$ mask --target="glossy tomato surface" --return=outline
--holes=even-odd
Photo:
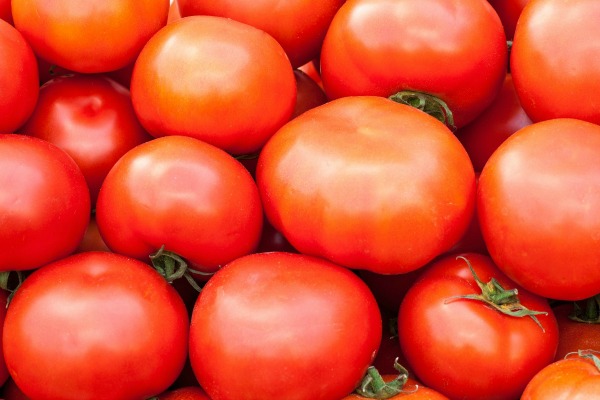
[[[541,369],[552,361],[557,348],[558,334],[557,322],[546,299],[532,294],[520,288],[501,273],[489,257],[473,253],[463,253],[460,258],[455,255],[450,255],[437,260],[424,272],[404,297],[398,316],[398,330],[401,349],[418,380],[452,399],[469,399],[508,400],[517,399],[531,378]],[[493,277],[506,290],[518,288],[518,299],[525,308],[547,314],[536,315],[539,325],[529,316],[520,317],[505,315],[482,301],[462,298],[457,296],[482,294],[465,259],[470,263],[480,280],[487,284]]]
[[[600,172],[600,126],[576,119],[555,119],[529,125],[514,134],[502,144],[490,158],[481,172],[478,186],[477,207],[481,231],[490,254],[500,269],[512,279],[530,291],[549,298],[563,300],[581,300],[600,293]]]
[[[349,270],[321,259],[297,254],[272,252],[253,254],[233,261],[217,272],[205,285],[194,307],[190,330],[190,360],[199,382],[213,400],[276,399],[296,400],[340,399],[355,388],[373,359],[380,342],[382,326],[376,301],[366,285]]]
[[[192,268],[211,273],[226,263],[255,249],[260,239],[263,217],[258,190],[249,172],[235,159],[223,151],[209,144],[193,138],[182,136],[168,136],[149,141],[136,147],[125,154],[110,171],[101,188],[96,208],[96,218],[101,235],[111,250],[145,261],[164,245],[166,250],[173,252],[186,259]]]
[[[338,99],[308,111],[289,122],[272,137],[259,156],[256,175],[266,215],[271,223],[300,252],[323,257],[345,266],[386,274],[402,273],[417,269],[454,245],[464,233],[473,215],[475,187],[475,174],[467,154],[458,140],[448,128],[434,118],[414,108],[376,96],[358,96]]]
[[[176,292],[163,277],[145,263],[108,252],[89,252],[68,257],[40,268],[26,278],[11,301],[7,312],[3,334],[4,354],[11,375],[21,390],[32,399],[89,399],[108,398],[117,400],[146,399],[167,389],[177,377],[183,366],[187,352],[189,322],[184,304]]]

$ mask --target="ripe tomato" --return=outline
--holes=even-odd
[[[560,300],[580,300],[600,293],[600,166],[600,126],[583,121],[572,119],[555,119],[526,126],[506,140],[489,159],[481,173],[478,186],[477,209],[481,231],[490,254],[500,269],[513,280],[530,291],[545,297]]]
[[[308,111],[289,122],[274,135],[261,152],[258,162],[256,176],[266,215],[271,223],[299,252],[323,257],[344,266],[386,274],[398,274],[417,269],[454,245],[466,230],[473,214],[475,186],[475,175],[467,153],[449,129],[434,118],[414,108],[384,98],[371,96],[358,96],[338,99]]]
[[[9,292],[3,289],[0,289],[0,331],[2,330],[5,321],[7,309],[8,304]],[[10,376],[7,367],[4,357],[2,346],[2,338],[0,334],[0,386],[4,385],[8,380]]]
[[[502,22],[507,39],[508,40],[513,40],[517,22],[523,9],[530,0],[487,0],[497,12]]]
[[[465,399],[508,400],[517,399],[531,378],[542,368],[552,361],[558,344],[558,330],[556,320],[548,303],[545,299],[518,288],[518,298],[510,295],[508,303],[499,307],[514,309],[514,300],[530,310],[547,314],[519,317],[504,314],[486,302],[460,296],[481,296],[482,290],[470,269],[470,264],[483,285],[491,286],[490,282],[493,277],[505,290],[517,289],[516,285],[500,272],[489,257],[473,253],[464,253],[459,257],[452,255],[441,258],[429,266],[405,295],[398,316],[398,330],[401,349],[418,380],[430,387],[453,399]]]
[[[328,99],[325,93],[318,83],[306,73],[297,69],[293,71],[297,87],[297,93],[296,102],[292,118],[297,116],[310,109],[326,103]]]
[[[168,23],[174,22],[182,17],[181,14],[179,6],[179,1],[177,0],[172,0],[170,5],[168,17],[167,22]]]
[[[71,75],[53,79],[41,87],[39,99],[35,109],[30,118],[20,131],[52,143],[64,150],[75,160],[86,178],[93,206],[96,202],[100,187],[105,177],[116,161],[130,149],[152,138],[141,126],[135,115],[128,90],[111,79],[103,76]]]
[[[487,0],[348,0],[340,9],[332,21],[324,40],[321,52],[321,75],[326,93],[331,99],[353,95],[373,95],[386,97],[405,91],[424,93],[440,99],[446,104],[453,116],[453,125],[460,127],[471,121],[491,103],[501,87],[507,69],[507,50],[506,39],[500,19]],[[441,113],[447,116],[447,112],[442,109]]]
[[[590,55],[600,51],[600,25],[598,21],[600,14],[600,2],[593,0],[558,1],[550,0],[531,0],[522,11],[515,33],[511,55],[511,68],[517,93],[524,109],[533,121],[537,121],[565,117],[576,118],[600,124],[600,62]]]
[[[293,67],[298,67],[310,61],[318,56],[324,37],[333,17],[344,2],[344,0],[321,0],[317,2],[310,0],[288,0],[283,2],[278,0],[225,0],[215,1],[189,0],[178,0],[181,16],[200,15],[211,15],[229,18],[255,27],[268,33],[280,43],[290,60]]]
[[[39,84],[36,58],[30,46],[20,32],[4,20],[0,20],[0,69],[0,86],[1,90],[0,103],[0,133],[12,133],[24,123],[33,111],[39,94]]]
[[[192,386],[187,386],[165,392],[157,397],[158,400],[211,400],[205,392],[200,387]]]
[[[382,329],[381,320],[375,299],[365,284],[349,270],[321,259],[293,253],[273,252],[252,254],[235,260],[223,267],[205,285],[194,307],[190,329],[190,361],[199,382],[213,400],[276,399],[297,400],[339,399],[352,391],[360,381],[378,349]]]
[[[296,99],[296,87],[292,68],[281,46],[270,36],[257,28],[225,18],[206,16],[192,16],[170,23],[150,40],[135,63],[131,84],[131,92],[134,108],[143,126],[154,136],[173,135],[177,134],[195,137],[235,154],[253,153],[259,150],[270,136],[291,117]]]
[[[142,1],[136,0],[90,0],[86,1],[68,0],[61,0],[49,2],[45,0],[12,0],[12,10],[15,27],[22,33],[38,55],[53,64],[78,72],[86,73],[111,71],[121,68],[134,61],[144,45],[153,34],[166,24],[170,2],[166,0]]]
[[[0,271],[21,270],[29,270],[66,256],[75,250],[83,236],[89,221],[91,208],[89,194],[83,174],[72,159],[63,150],[52,144],[37,138],[14,134],[5,134],[0,137],[0,214]]]
[[[559,342],[555,360],[563,359],[570,353],[585,349],[591,349],[600,352],[600,295],[586,301],[577,303],[577,310],[574,306],[574,303],[570,302],[556,306],[554,312],[557,319],[559,330]]]
[[[258,190],[248,171],[235,159],[220,149],[196,139],[183,136],[169,136],[152,140],[136,147],[125,154],[110,171],[101,188],[96,208],[96,218],[100,232],[107,245],[112,251],[147,261],[149,256],[164,245],[166,250],[176,253],[187,260],[192,268],[211,273],[226,263],[255,249],[260,238],[263,217]]]
[[[186,359],[189,322],[183,301],[164,278],[146,264],[113,253],[101,252],[89,252],[67,257],[38,269],[28,276],[17,290],[8,308],[3,334],[3,349],[10,374],[24,393],[34,399],[91,399],[108,398],[116,400],[145,399],[165,391],[178,376]]]
[[[549,365],[536,374],[527,386],[520,400],[558,400],[597,399],[600,392],[600,361],[598,358],[598,352],[594,353],[584,353],[579,356],[574,355],[566,359],[560,360]]]
[[[9,24],[13,24],[12,14],[11,7],[11,0],[0,0],[0,19],[1,19],[9,23]]]

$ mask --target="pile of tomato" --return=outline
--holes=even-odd
[[[0,0],[0,304],[0,381],[3,399],[214,400],[485,399],[600,399],[600,1],[594,0],[291,0],[287,1],[113,0]]]

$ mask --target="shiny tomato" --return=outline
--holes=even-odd
[[[278,41],[284,49],[293,67],[298,67],[310,61],[318,56],[325,35],[331,21],[345,0],[321,0],[317,2],[310,0],[227,0],[213,1],[191,0],[178,0],[181,16],[200,15],[211,15],[229,18],[253,26],[266,32]]]
[[[398,330],[401,349],[418,380],[452,399],[495,400],[503,399],[510,400],[517,399],[531,378],[541,369],[552,361],[558,344],[558,330],[556,320],[546,299],[527,292],[512,282],[497,268],[489,257],[473,253],[464,253],[459,256],[452,255],[441,258],[428,267],[407,293],[401,305],[398,317]],[[520,317],[501,313],[499,309],[519,311],[520,307],[544,314]],[[502,301],[491,301],[501,290],[492,283],[492,279],[508,292]],[[489,296],[483,297],[481,286],[495,290]],[[518,289],[518,294],[509,292],[513,289]],[[480,281],[475,280],[475,273]]]
[[[209,144],[193,138],[182,136],[168,136],[149,141],[136,147],[125,154],[110,171],[101,187],[96,209],[96,218],[100,232],[108,247],[115,252],[147,261],[149,256],[164,246],[167,251],[174,252],[186,259],[192,268],[212,273],[222,265],[254,250],[260,238],[263,216],[257,187],[247,170],[229,154]]]
[[[477,209],[481,230],[489,252],[499,268],[513,280],[530,291],[545,297],[560,300],[580,300],[600,293],[600,167],[600,126],[576,119],[555,119],[528,125],[507,139],[492,155],[481,172],[478,187]]]
[[[1,90],[0,101],[0,133],[12,133],[24,123],[33,111],[39,94],[39,78],[37,60],[30,46],[21,33],[6,21],[0,20],[0,69],[0,86]]]
[[[25,270],[37,268],[47,263],[66,256],[75,250],[83,236],[89,221],[91,212],[89,192],[82,172],[68,154],[56,146],[40,139],[16,134],[5,134],[0,136],[0,210],[0,271]]]
[[[90,73],[116,70],[134,61],[144,45],[152,35],[167,23],[169,0],[140,1],[136,0],[90,0],[86,1],[68,0],[61,0],[49,2],[45,0],[12,0],[12,10],[15,27],[23,34],[38,55],[53,64],[78,72]]]
[[[574,303],[570,302],[556,306],[554,310],[557,319],[559,330],[559,343],[555,359],[558,360],[564,358],[570,353],[576,352],[579,350],[594,350],[600,353],[600,294],[586,301]]]
[[[292,68],[281,46],[270,36],[257,28],[225,18],[209,16],[192,16],[170,23],[150,40],[135,63],[131,84],[131,92],[134,108],[143,126],[154,136],[183,135],[197,138],[235,154],[253,153],[259,150],[271,135],[291,117],[296,99],[296,87]]]
[[[326,93],[331,99],[353,95],[374,95],[387,97],[403,92],[403,98],[417,99],[415,93],[429,95],[442,100],[449,109],[454,119],[447,124],[460,127],[471,121],[491,103],[501,86],[507,67],[507,50],[506,39],[500,19],[487,0],[347,0],[334,18],[325,37],[320,55],[321,75]],[[437,107],[438,112],[448,117],[448,111]]]
[[[565,359],[554,362],[538,372],[527,386],[520,400],[586,400],[597,399],[600,392],[600,360],[598,357],[600,353],[584,353],[578,356],[573,355]]]
[[[141,126],[135,115],[128,90],[109,78],[103,76],[71,75],[53,79],[41,87],[39,99],[35,109],[27,123],[19,131],[43,139],[56,145],[67,152],[76,162],[84,174],[89,188],[92,205],[95,205],[100,187],[106,175],[118,159],[130,149],[153,138]]]
[[[523,10],[516,28],[511,55],[511,68],[517,93],[524,109],[533,121],[537,121],[565,117],[580,119],[595,123],[600,123],[600,62],[590,55],[600,51],[600,25],[598,21],[600,14],[600,2],[593,0],[558,1],[550,0],[531,0]]]
[[[67,257],[38,269],[28,276],[17,290],[8,307],[3,333],[3,349],[10,374],[24,393],[34,399],[91,399],[108,398],[116,400],[146,399],[165,391],[174,381],[183,367],[187,352],[189,322],[184,304],[178,294],[166,280],[148,265],[133,259],[107,252],[89,252]]]
[[[195,305],[190,326],[190,357],[192,366],[200,384],[213,400],[276,399],[297,400],[301,399],[312,400],[339,399],[351,392],[360,381],[371,362],[379,346],[382,327],[376,301],[366,285],[348,269],[318,258],[293,253],[271,252],[253,254],[235,260],[223,267],[205,285]]]
[[[172,0],[170,5],[168,17],[167,22],[168,23],[174,22],[182,17],[181,14],[179,6],[179,1],[177,0]]]
[[[256,177],[267,218],[299,252],[323,257],[344,266],[386,274],[398,274],[417,269],[454,245],[464,233],[473,215],[475,188],[475,174],[467,154],[458,140],[447,127],[434,118],[414,108],[375,96],[358,96],[338,99],[308,111],[289,122],[272,137],[259,156]]]
[[[513,40],[517,22],[523,9],[530,0],[487,0],[497,12],[502,22],[506,34],[507,40]]]

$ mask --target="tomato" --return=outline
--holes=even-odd
[[[388,97],[404,91],[403,98],[415,99],[415,92],[432,96],[443,101],[454,118],[447,124],[461,127],[475,118],[492,102],[501,87],[507,69],[507,50],[506,39],[500,19],[486,0],[423,0],[416,2],[412,0],[348,0],[340,9],[332,21],[324,40],[320,55],[321,73],[325,91],[330,99],[354,95],[372,95]],[[436,110],[445,117],[450,113],[438,104]]]
[[[276,399],[297,400],[339,399],[351,392],[360,381],[376,352],[380,341],[382,326],[376,301],[366,285],[348,269],[315,257],[282,252],[252,254],[235,260],[220,269],[205,285],[194,307],[190,329],[190,360],[199,383],[213,400]]]
[[[44,264],[66,256],[75,250],[83,236],[90,218],[90,198],[83,174],[69,155],[56,146],[40,139],[14,134],[0,135],[0,185],[3,189],[0,194],[0,271],[25,270],[37,268]]]
[[[511,73],[507,74],[501,90],[491,105],[473,121],[456,132],[457,136],[469,154],[476,171],[480,172],[491,155],[501,143],[518,130],[533,123],[522,108],[515,90]]]
[[[75,252],[79,253],[91,251],[110,251],[103,239],[99,231],[97,223],[94,214],[90,219],[89,223],[84,235]]]
[[[260,149],[271,135],[291,117],[296,99],[296,87],[292,68],[281,46],[265,32],[251,26],[225,18],[208,16],[191,16],[171,23],[150,39],[135,64],[131,83],[131,92],[134,108],[143,126],[154,136],[160,136],[180,134],[200,139],[234,154],[254,153]]]
[[[144,143],[127,152],[115,165],[108,174],[101,188],[96,208],[96,218],[100,232],[107,245],[112,251],[147,261],[149,256],[162,247],[186,259],[192,268],[207,272],[213,272],[226,263],[255,249],[260,238],[263,216],[257,187],[247,170],[231,156],[214,146],[193,138],[182,136],[167,136]]]
[[[600,15],[600,2],[593,0],[557,1],[549,0],[531,0],[522,11],[515,33],[511,55],[511,70],[513,75],[515,88],[524,109],[534,122],[557,118],[574,118],[600,124],[600,62],[590,55],[600,50],[600,26],[597,22]]]
[[[200,387],[191,386],[187,386],[168,391],[158,396],[158,400],[211,400],[206,394]]]
[[[142,1],[136,0],[96,0],[83,2],[75,0],[61,0],[49,2],[45,0],[12,0],[12,9],[14,24],[32,46],[36,54],[53,64],[78,72],[87,73],[112,71],[120,68],[134,61],[145,44],[151,36],[166,24],[169,7],[169,0]]]
[[[297,94],[294,112],[293,111],[292,118],[293,118],[310,109],[326,103],[328,99],[325,93],[318,83],[306,73],[297,69],[294,72],[297,88]]]
[[[545,297],[560,300],[580,300],[600,293],[600,167],[600,126],[583,121],[572,119],[555,119],[526,126],[506,140],[489,159],[480,175],[477,199],[477,210],[482,234],[490,254],[500,269],[513,280],[530,291]]]
[[[175,21],[181,18],[181,13],[179,7],[179,1],[177,0],[172,0],[170,5],[167,23],[170,23]]]
[[[25,395],[15,383],[13,379],[9,378],[7,382],[3,385],[2,390],[2,395],[5,400],[30,400],[30,398]]]
[[[317,2],[310,0],[288,0],[283,2],[278,0],[225,0],[209,2],[198,0],[178,0],[181,16],[200,15],[211,15],[229,18],[253,26],[266,32],[277,40],[285,51],[293,67],[298,67],[317,57],[324,37],[332,19],[345,0],[321,0]]]
[[[487,256],[474,253],[464,253],[459,256],[451,255],[439,259],[428,267],[406,294],[400,308],[398,316],[398,330],[401,349],[417,379],[452,399],[517,399],[531,378],[553,360],[558,342],[557,322],[546,299],[527,292],[509,280]],[[518,295],[509,292],[504,305],[491,307],[491,303],[478,300],[472,296],[482,296],[480,285],[496,289],[491,282],[492,278],[506,291],[517,289]],[[517,301],[525,308],[543,314],[519,317],[501,313],[497,308],[518,310]],[[475,280],[474,273],[479,277],[480,283]]]
[[[0,20],[0,64],[0,87],[2,91],[0,98],[0,133],[12,133],[22,125],[33,111],[39,94],[39,86],[37,64],[36,58],[30,46],[21,33],[4,20]]]
[[[586,302],[578,302],[575,309],[575,303],[570,302],[553,307],[558,322],[559,332],[559,342],[555,360],[563,359],[570,353],[577,352],[578,350],[589,349],[600,352],[600,295],[590,299]]]
[[[7,309],[9,296],[9,291],[2,289],[0,289],[0,330],[3,328],[6,316]],[[0,335],[0,386],[4,385],[8,380],[10,376],[7,367],[4,357],[2,347],[2,339]]]
[[[0,0],[0,19],[1,19],[9,23],[9,24],[13,24],[12,14],[11,7],[11,0]]]
[[[574,355],[566,359],[554,362],[543,369],[536,374],[526,388],[520,400],[573,400],[596,399],[600,390],[600,361],[597,356],[597,351],[595,356],[591,353],[583,353],[579,356]]]
[[[467,154],[458,140],[448,128],[434,118],[412,107],[374,96],[358,96],[338,99],[308,111],[289,122],[276,133],[261,151],[258,162],[256,176],[266,215],[273,226],[285,236],[293,247],[302,253],[323,257],[345,266],[385,274],[398,274],[417,269],[454,245],[464,233],[473,214],[475,187],[475,175]]]
[[[497,12],[502,22],[507,39],[508,40],[513,40],[517,22],[523,9],[530,0],[487,0]]]
[[[144,399],[165,391],[181,371],[187,353],[188,319],[184,304],[176,292],[161,275],[144,263],[112,253],[102,252],[89,252],[67,257],[38,269],[28,276],[17,290],[8,308],[3,333],[4,354],[11,376],[26,395],[35,399]]]
[[[35,109],[30,118],[20,131],[53,143],[67,152],[76,162],[85,176],[93,206],[96,201],[100,187],[105,177],[116,161],[130,149],[152,138],[141,126],[135,115],[128,90],[109,78],[103,76],[71,75],[53,79],[41,87],[39,99]]]

